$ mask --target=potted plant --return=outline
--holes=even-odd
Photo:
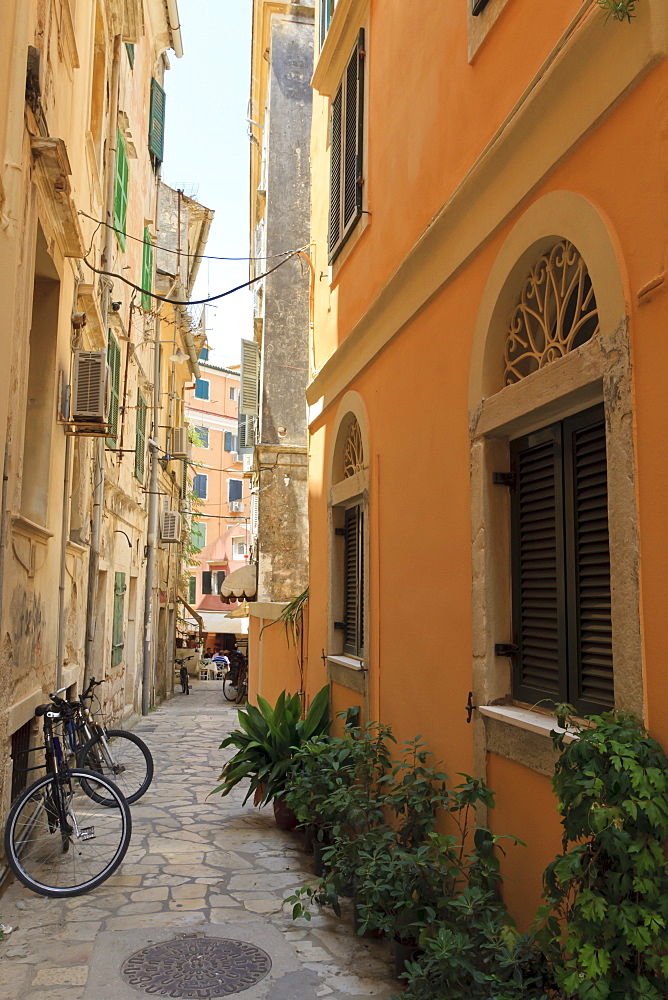
[[[280,694],[274,707],[258,695],[258,707],[250,705],[238,711],[240,729],[233,731],[220,745],[220,749],[236,748],[236,752],[225,764],[219,777],[221,783],[212,792],[225,796],[245,778],[249,778],[249,787],[244,799],[244,803],[259,790],[259,806],[271,801],[279,803],[275,810],[280,820],[283,794],[293,755],[304,742],[326,731],[328,724],[329,689],[326,685],[314,698],[305,718],[301,718],[301,700],[298,694],[289,695],[284,691]]]

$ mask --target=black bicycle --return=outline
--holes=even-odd
[[[22,792],[11,807],[5,828],[4,845],[9,866],[19,880],[35,893],[50,897],[64,898],[88,892],[106,880],[119,866],[129,846],[132,828],[130,809],[121,791],[103,775],[86,769],[68,766],[65,755],[66,738],[56,728],[71,721],[69,707],[61,700],[37,707],[35,715],[43,718],[44,745],[35,749],[44,749],[46,774],[39,778]]]
[[[65,730],[70,748],[76,757],[77,765],[103,775],[116,783],[129,803],[134,803],[144,794],[150,785],[154,774],[154,763],[150,750],[141,738],[132,732],[120,729],[109,729],[103,724],[101,704],[94,690],[105,681],[97,681],[93,677],[78,701],[62,702],[58,699],[59,691],[52,696],[56,705],[65,704],[69,706]]]
[[[195,653],[191,655],[175,661],[175,663],[180,664],[179,674],[182,692],[188,696],[190,692],[190,687],[188,669],[185,661],[187,661],[195,658]]]
[[[248,687],[248,666],[245,659],[238,659],[235,664],[231,665],[223,681],[223,693],[226,700],[240,704],[244,703],[247,699]]]

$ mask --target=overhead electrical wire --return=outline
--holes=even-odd
[[[150,246],[154,249],[159,250],[179,256],[190,258],[197,258],[205,260],[234,261],[247,261],[268,260],[295,254],[307,250],[309,244],[292,250],[264,256],[229,257],[190,253],[173,248],[159,245],[147,240],[129,234],[115,226],[103,220],[99,220],[80,209],[78,214],[96,223],[98,228],[104,226],[129,239],[142,244]]]
[[[267,271],[222,293],[197,300],[183,300],[166,297],[148,290],[117,273],[97,268],[88,261],[87,256],[82,258],[88,268],[97,274],[119,280],[137,291],[158,301],[179,306],[190,306],[204,304],[221,299],[264,279],[294,257],[304,252],[296,249],[282,260]]]

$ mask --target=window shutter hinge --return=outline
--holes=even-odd
[[[519,645],[512,643],[495,643],[494,650],[495,656],[504,657],[510,657],[516,655],[519,651]]]
[[[332,624],[334,624],[334,629],[337,630],[345,630],[345,623],[343,622],[338,622],[336,621]]]
[[[517,476],[515,472],[493,472],[493,484],[505,486],[513,490],[515,489]]]

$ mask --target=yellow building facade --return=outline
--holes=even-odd
[[[542,870],[560,849],[560,827],[551,787],[553,703],[569,700],[581,715],[615,708],[633,711],[668,745],[668,696],[663,667],[662,571],[666,547],[665,473],[662,453],[666,302],[665,133],[661,125],[667,83],[668,10],[660,0],[640,0],[631,23],[608,22],[595,2],[510,0],[449,4],[340,0],[318,6],[311,155],[314,311],[309,404],[310,585],[307,686],[310,697],[329,680],[334,712],[356,704],[364,717],[391,724],[399,741],[421,733],[451,776],[464,771],[484,777],[497,794],[489,825],[525,840],[504,859],[507,902],[522,925],[531,919],[540,896]]]
[[[51,0],[5,3],[0,41],[0,291],[7,315],[1,336],[4,356],[0,377],[0,448],[4,463],[0,549],[1,626],[0,681],[4,706],[0,722],[2,813],[25,777],[9,757],[35,740],[34,708],[54,689],[80,690],[85,677],[106,678],[103,699],[108,716],[122,720],[171,692],[173,640],[182,547],[162,540],[165,506],[181,516],[184,458],[173,462],[172,427],[184,425],[183,387],[195,374],[203,337],[186,310],[152,297],[164,283],[156,273],[156,249],[160,242],[160,167],[163,155],[167,50],[183,54],[176,0]],[[203,207],[196,225],[198,244],[177,288],[171,281],[162,296],[180,301],[190,293],[211,215]],[[160,492],[151,526],[151,469],[156,464]],[[155,566],[147,586],[147,566],[153,549]]]

